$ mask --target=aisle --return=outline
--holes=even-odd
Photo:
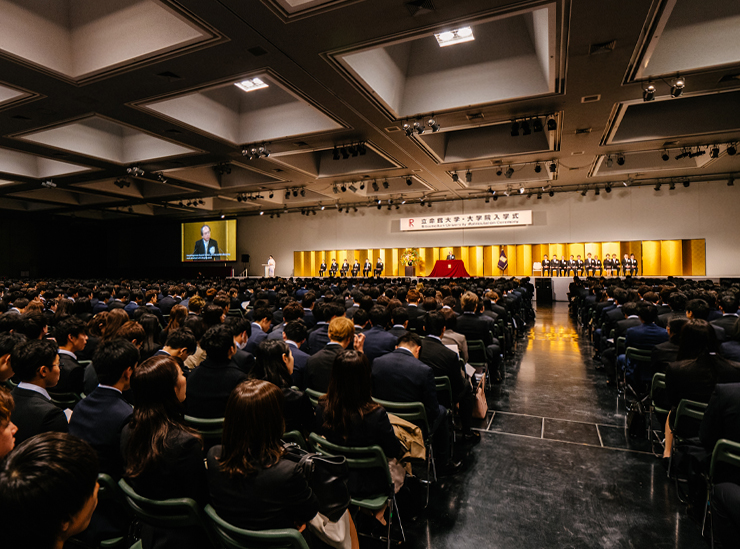
[[[488,418],[478,424],[483,441],[473,451],[467,471],[438,484],[424,519],[405,522],[408,542],[405,547],[530,549],[543,547],[592,548],[600,547],[671,548],[685,549],[705,547],[697,528],[685,514],[659,461],[647,452],[646,444],[630,441],[624,432],[624,412],[617,404],[615,393],[606,387],[603,375],[595,371],[590,360],[591,348],[581,341],[568,316],[567,304],[559,303],[537,312],[537,321],[526,339],[521,339],[516,357],[507,361],[505,381],[490,393]]]

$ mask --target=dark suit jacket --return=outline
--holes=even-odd
[[[729,361],[718,355],[705,355],[698,358],[679,361],[670,363],[666,370],[666,389],[669,401],[673,407],[677,406],[682,398],[705,403],[709,401],[710,397],[717,383],[733,383],[740,382],[740,363]]]
[[[421,334],[423,330],[423,319],[426,313],[426,311],[421,307],[417,305],[407,305],[407,309],[409,316],[409,322],[408,327],[409,329],[414,328],[416,332]]]
[[[256,361],[255,356],[241,349],[238,349],[236,353],[232,358],[232,362],[243,372],[248,375],[252,369]]]
[[[84,367],[79,364],[72,356],[63,353],[59,353],[60,361],[60,379],[56,386],[47,391],[51,394],[56,393],[68,393],[70,392],[79,394],[84,392]]]
[[[121,445],[121,432],[132,416],[133,410],[132,406],[125,401],[121,393],[111,388],[97,387],[91,394],[77,404],[69,424],[69,433],[86,441],[96,450],[100,461],[100,472],[108,474],[117,479],[121,478],[124,464],[120,449]]]
[[[252,323],[251,328],[252,329],[251,334],[248,339],[247,344],[243,350],[255,356],[259,345],[263,340],[267,338],[267,335],[256,323]]]
[[[729,360],[736,361],[740,361],[740,342],[736,341],[728,341],[721,344],[720,349],[720,354]]]
[[[310,355],[289,343],[290,348],[294,359],[294,368],[292,376],[293,384],[303,390],[306,386],[306,382],[305,378],[307,365]]]
[[[16,447],[27,439],[44,432],[68,432],[68,424],[65,414],[49,400],[36,391],[16,387],[12,392],[15,407],[11,415],[11,421],[19,428],[15,436]]]
[[[395,326],[386,331],[394,336],[394,337],[399,338],[404,335],[407,331],[403,326]]]
[[[309,354],[315,354],[325,347],[330,341],[328,334],[328,323],[324,324],[318,324],[308,335],[307,346]]]
[[[379,399],[395,402],[422,402],[426,411],[428,424],[432,425],[441,411],[437,399],[433,369],[417,359],[407,350],[400,348],[375,360],[372,365],[372,372],[373,396]]]
[[[377,358],[393,351],[397,343],[397,339],[393,334],[386,332],[381,326],[374,326],[369,330],[365,330],[364,352],[368,359],[372,363]]]
[[[625,335],[627,330],[633,327],[639,326],[642,324],[639,318],[625,318],[617,322],[615,328],[615,337],[621,337]]]
[[[725,439],[740,443],[740,383],[730,383],[726,384],[717,384],[706,409],[700,430],[700,439],[707,452],[712,452],[718,440]],[[715,474],[715,482],[731,482],[740,483],[740,474],[737,469],[726,466],[721,468],[719,463]]]
[[[738,316],[732,315],[725,315],[711,322],[714,326],[718,326],[724,329],[725,333],[725,342],[728,338],[728,336],[734,332],[735,326],[738,321]]]
[[[336,357],[343,349],[341,345],[334,343],[326,345],[323,349],[308,358],[305,369],[304,382],[305,387],[323,392],[327,391],[331,378],[334,361]]]
[[[215,247],[215,253],[218,253],[220,250],[217,241],[214,239],[210,239],[208,245],[208,250],[206,250],[203,239],[198,239],[200,240],[196,241],[193,254],[206,255],[210,255],[210,249]]]
[[[458,317],[455,331],[464,335],[467,340],[482,340],[486,346],[493,343],[491,334],[494,324],[492,319],[479,313],[464,313]]]
[[[425,364],[431,367],[434,373],[435,377],[447,376],[450,380],[452,391],[453,402],[456,404],[464,393],[464,385],[466,382],[461,369],[458,355],[453,351],[448,348],[440,341],[432,337],[427,337],[423,341],[419,359]]]
[[[670,341],[670,340],[659,344],[654,347],[651,355],[654,372],[662,372],[664,373],[669,363],[677,361],[678,349],[678,345]]]
[[[169,315],[172,308],[180,302],[177,298],[171,296],[167,296],[158,301],[157,305],[160,309],[163,315]]]
[[[200,365],[191,372],[187,379],[186,400],[186,413],[191,416],[202,418],[217,418],[224,417],[226,402],[232,390],[241,382],[247,379],[247,375],[241,370],[237,366],[233,361],[219,362],[206,358]]]
[[[648,324],[643,324],[634,327],[627,330],[625,342],[626,347],[633,347],[641,349],[651,349],[660,343],[667,342],[669,338],[666,330],[653,323]]]

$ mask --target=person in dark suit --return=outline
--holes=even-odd
[[[330,341],[325,347],[308,359],[305,370],[305,386],[324,393],[328,388],[335,358],[343,350],[352,345],[355,351],[364,351],[365,334],[355,334],[353,321],[344,317],[338,317],[330,322],[328,330]]]
[[[736,295],[732,293],[727,293],[722,296],[719,302],[719,308],[724,316],[710,322],[712,324],[723,328],[725,332],[725,339],[722,341],[727,341],[737,329],[738,323],[738,299]]]
[[[206,353],[206,359],[196,368],[191,372],[187,379],[187,387],[186,414],[200,418],[218,418],[223,417],[228,397],[235,386],[246,379],[247,375],[236,366],[231,360],[236,352],[236,348],[232,334],[228,327],[221,325],[217,325],[208,329],[200,342],[200,346]]]
[[[654,372],[664,373],[669,363],[674,362],[678,359],[678,354],[680,337],[680,333],[684,325],[688,322],[688,318],[676,318],[671,321],[667,327],[667,331],[669,335],[669,340],[655,346],[651,354],[653,365]]]
[[[604,274],[607,276],[612,276],[613,265],[612,260],[610,254],[606,254],[604,259],[603,262],[603,266]]]
[[[602,276],[603,271],[602,270],[602,263],[598,256],[599,255],[595,255],[592,261],[592,269],[594,273],[598,272],[598,277]]]
[[[338,265],[335,259],[332,259],[332,262],[330,268],[330,277],[335,277],[338,269]]]
[[[391,319],[392,327],[386,331],[397,338],[399,338],[408,331],[409,317],[408,311],[404,306],[394,308],[391,312]]]
[[[557,255],[553,254],[550,264],[552,276],[559,276],[560,274],[560,262],[557,257]]]
[[[541,262],[542,270],[542,275],[545,276],[551,276],[551,264],[547,254],[544,254],[544,255]]]
[[[435,377],[447,377],[450,381],[452,393],[452,403],[441,402],[448,410],[458,406],[462,432],[463,443],[474,444],[480,442],[480,434],[471,430],[474,398],[472,387],[461,367],[459,356],[443,344],[440,338],[444,336],[446,322],[443,314],[437,311],[428,313],[425,323],[426,338],[422,343],[419,360],[432,368]]]
[[[267,339],[271,339],[283,340],[283,331],[288,322],[296,320],[303,319],[305,315],[303,308],[299,302],[289,302],[283,309],[282,320],[280,324],[272,328],[267,337]]]
[[[283,398],[281,390],[273,384],[265,381],[253,379],[238,385],[230,396],[227,404],[222,444],[212,447],[207,456],[207,474],[211,505],[222,519],[237,527],[252,530],[287,528],[301,528],[318,513],[318,502],[308,483],[301,466],[284,453],[281,438],[284,432],[281,406]],[[245,437],[249,445],[244,444]]]
[[[193,331],[189,328],[181,327],[169,333],[162,349],[157,351],[153,356],[164,355],[171,356],[177,360],[186,377],[190,371],[183,365],[190,355],[194,355],[197,349],[197,340]]]
[[[454,260],[455,258],[454,254],[450,253],[448,253],[446,259],[449,260]]]
[[[567,262],[566,273],[567,276],[573,275],[574,276],[576,275],[576,271],[577,265],[573,255],[572,254]]]
[[[314,354],[323,348],[331,340],[328,334],[329,324],[333,318],[345,316],[345,310],[343,306],[337,303],[332,302],[327,304],[322,303],[315,307],[315,312],[319,321],[315,327],[308,332],[307,348],[310,354]]]
[[[384,266],[383,263],[379,257],[376,262],[374,273],[375,276],[380,277],[382,274]]]
[[[57,384],[49,393],[72,393],[81,394],[84,390],[84,368],[78,363],[76,354],[85,348],[88,339],[85,323],[77,317],[71,316],[59,322],[54,331],[55,338],[59,346],[60,366],[60,378]]]
[[[207,225],[203,225],[201,229],[201,240],[196,241],[193,254],[200,256],[204,256],[198,259],[214,259],[218,257],[213,255],[220,253],[220,249],[216,240],[211,238],[211,228]]]
[[[327,267],[325,260],[322,260],[322,263],[320,264],[318,276],[321,277],[323,277]]]
[[[630,267],[632,276],[637,276],[638,272],[638,262],[635,257],[634,254],[630,254]]]
[[[283,340],[289,345],[294,359],[294,364],[293,371],[291,375],[293,384],[303,390],[305,389],[305,376],[308,359],[312,356],[300,349],[307,337],[307,331],[304,323],[298,320],[293,320],[288,323],[282,333]]]
[[[172,294],[177,294],[181,290],[176,286],[170,286],[168,289],[168,294],[160,300],[158,300],[157,305],[161,310],[163,315],[169,315],[173,307],[181,302],[181,299]]]
[[[360,265],[358,260],[356,258],[352,266],[352,277],[357,277],[359,273],[360,269]]]
[[[64,412],[52,403],[48,390],[57,384],[60,376],[59,359],[57,352],[57,346],[52,340],[33,340],[16,347],[11,354],[11,363],[19,384],[12,392],[15,408],[11,415],[11,420],[18,428],[15,438],[17,445],[38,434],[52,431],[68,433],[68,423]]]
[[[369,276],[372,269],[372,265],[369,259],[369,258],[365,260],[363,268],[363,276],[367,277],[368,276]]]
[[[585,262],[585,270],[587,277],[591,277],[594,273],[594,269],[593,260],[591,256],[592,254],[587,252],[587,256]]]
[[[346,277],[349,270],[349,264],[346,258],[345,258],[341,267],[340,274],[340,276],[345,277]]]
[[[493,382],[501,379],[503,374],[500,370],[502,364],[500,343],[492,335],[494,321],[489,317],[480,313],[481,305],[477,295],[471,292],[466,292],[461,299],[463,313],[457,319],[455,331],[464,335],[467,341],[476,340],[482,341],[486,349],[486,357],[476,357],[478,362],[484,359],[489,365]]]
[[[408,292],[406,297],[407,303],[407,309],[409,316],[409,323],[408,328],[417,332],[420,333],[422,328],[423,318],[426,312],[423,308],[419,307],[419,303],[421,296],[417,290],[412,288]]]
[[[269,309],[265,307],[262,307],[253,311],[253,319],[251,325],[251,332],[247,343],[244,349],[244,351],[256,356],[256,349],[261,342],[268,337],[272,321],[272,314]]]
[[[23,344],[28,340],[22,334],[6,332],[7,333],[0,333],[0,383],[2,383],[13,377],[14,373],[10,357],[15,347]]]
[[[372,328],[364,332],[365,338],[364,351],[370,361],[371,365],[375,359],[394,350],[398,340],[393,334],[387,332],[386,329],[390,319],[390,315],[385,307],[378,305],[374,305],[370,311],[369,315]]]
[[[615,276],[620,276],[620,261],[616,253],[612,255],[612,267],[614,275]]]
[[[628,329],[625,335],[625,349],[629,347],[651,351],[657,345],[669,340],[667,331],[663,328],[655,324],[657,313],[655,306],[649,303],[639,302],[637,312],[642,324]],[[625,370],[628,382],[635,384],[641,381],[646,382],[649,377],[652,377],[652,371],[644,368],[640,371],[637,370],[638,365],[627,361],[625,355],[619,355],[618,360],[620,371]]]
[[[202,439],[196,432],[184,424],[182,417],[182,404],[186,395],[186,381],[174,358],[160,355],[144,361],[135,371],[131,379],[131,386],[135,395],[136,405],[133,416],[124,429],[121,437],[120,450],[125,459],[125,477],[137,493],[147,498],[158,500],[177,498],[190,498],[203,507],[209,500]],[[195,549],[208,546],[208,540],[199,527],[170,529],[141,524],[142,543],[143,547],[181,547],[187,549]]]

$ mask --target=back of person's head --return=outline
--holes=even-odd
[[[359,308],[354,314],[352,318],[354,324],[364,327],[369,320],[369,313],[365,309]]]
[[[149,303],[153,301],[158,295],[158,291],[151,289],[146,291],[144,299],[145,303]]]
[[[637,309],[637,313],[642,322],[647,324],[654,323],[657,319],[657,309],[654,304],[648,303],[643,301],[638,304]]]
[[[710,353],[715,353],[718,349],[718,344],[714,329],[706,320],[698,319],[692,319],[687,321],[681,330],[679,341],[678,360],[692,359]]]
[[[321,397],[321,401],[325,404],[324,418],[326,427],[342,436],[347,436],[353,421],[360,418],[379,407],[371,397],[371,367],[366,355],[353,350],[346,350],[339,353],[334,360],[332,375],[326,395]]]
[[[93,356],[93,366],[97,375],[100,384],[105,385],[112,386],[118,382],[126,369],[135,367],[140,358],[139,351],[135,345],[127,340],[119,338],[99,343]]]
[[[687,297],[685,293],[681,292],[674,292],[670,295],[668,303],[670,307],[673,311],[684,311],[686,306],[687,301]]]
[[[390,317],[387,308],[380,305],[375,305],[369,312],[369,317],[373,327],[378,326],[382,328],[386,327],[389,321]]]
[[[253,322],[259,323],[265,319],[272,319],[272,314],[267,307],[263,307],[254,310],[253,315]]]
[[[421,337],[415,333],[411,332],[407,332],[398,339],[397,345],[400,347],[404,347],[409,349],[413,349],[417,347],[421,347],[422,343]]]
[[[214,297],[213,301],[213,305],[215,305],[224,309],[228,309],[230,305],[231,301],[227,294],[219,294]]]
[[[146,332],[141,324],[137,321],[129,320],[122,325],[116,332],[116,338],[121,338],[136,344],[140,345],[143,343],[147,336]]]
[[[328,331],[328,335],[331,341],[337,342],[341,342],[354,337],[354,325],[353,321],[343,316],[334,318],[329,324]]]
[[[27,338],[32,340],[41,338],[47,325],[47,321],[45,316],[42,312],[36,311],[23,312],[15,330],[16,332],[26,336]]]
[[[249,378],[260,379],[270,382],[282,388],[291,386],[291,372],[288,370],[287,363],[290,357],[291,351],[289,346],[285,341],[276,339],[271,340],[265,339],[259,345],[256,351],[256,362],[250,372]]]
[[[706,301],[702,299],[692,299],[686,303],[686,311],[692,313],[692,318],[699,319],[707,320],[710,312],[710,308]]]
[[[18,297],[20,298],[16,298],[13,302],[13,307],[14,307],[22,311],[23,310],[28,306],[29,302],[28,298],[22,297]]]
[[[223,308],[212,304],[205,306],[202,312],[202,318],[204,325],[208,328],[221,324],[223,320],[225,314]]]
[[[435,297],[425,297],[423,301],[422,308],[426,311],[433,311],[437,310],[437,301]]]
[[[477,309],[479,300],[477,295],[473,293],[468,291],[461,297],[461,304],[463,312],[475,312]]]
[[[231,316],[224,319],[224,325],[228,327],[234,337],[236,337],[245,332],[247,332],[247,336],[251,336],[251,324],[248,320],[241,317]]]
[[[440,312],[442,313],[445,319],[445,328],[448,330],[454,330],[456,327],[457,315],[454,310],[450,309],[444,309]]]
[[[292,320],[285,325],[284,332],[286,338],[290,340],[299,344],[304,341],[307,337],[307,329],[305,324],[300,320]]]
[[[631,301],[624,304],[622,308],[623,314],[628,317],[630,316],[637,315],[638,306],[636,302]]]
[[[69,337],[75,338],[85,333],[87,328],[85,323],[77,317],[72,316],[61,320],[56,326],[54,330],[54,336],[57,342],[61,346],[65,345],[69,342]]]
[[[29,382],[34,378],[41,367],[45,367],[50,370],[53,369],[54,364],[57,357],[58,348],[56,343],[51,340],[30,340],[24,344],[18,345],[14,348],[11,354],[11,364],[17,378],[21,381]]]
[[[193,332],[188,328],[182,327],[169,332],[164,346],[174,349],[180,349],[185,348],[190,355],[194,354],[197,348],[197,341]]]
[[[668,324],[668,329],[671,342],[677,345],[680,340],[681,332],[684,326],[689,320],[688,318],[684,317],[677,317],[670,320]]]
[[[283,309],[283,319],[285,323],[303,318],[304,318],[305,314],[303,307],[299,303],[295,302],[289,302]]]
[[[283,416],[283,393],[277,386],[264,380],[250,379],[239,384],[231,393],[227,402],[223,429],[221,454],[219,460],[223,472],[233,478],[247,477],[259,468],[269,467],[277,463],[283,454],[281,439],[285,428]]]
[[[625,289],[617,287],[614,290],[613,294],[614,298],[619,304],[624,305],[628,298],[628,293]]]
[[[446,320],[444,315],[440,312],[433,311],[426,315],[424,325],[426,334],[432,336],[440,337],[446,325]]]
[[[182,323],[188,315],[188,309],[182,305],[178,304],[173,306],[170,312],[169,318],[167,326],[168,329],[176,329],[181,326]]]
[[[190,329],[193,333],[196,339],[196,341],[200,341],[206,330],[206,329],[202,320],[200,317],[193,315],[187,318],[183,323],[183,327]]]
[[[188,304],[188,308],[189,312],[192,312],[197,315],[201,314],[202,311],[206,304],[205,300],[201,297],[196,295],[189,299]]]
[[[8,360],[4,360],[4,357],[11,354],[15,348],[26,343],[28,338],[20,334],[12,333],[0,333],[0,382],[3,382],[13,376],[12,361]]]
[[[739,302],[736,294],[730,292],[723,294],[719,301],[719,305],[722,309],[724,314],[736,314],[738,311]]]
[[[324,314],[325,320],[331,320],[332,318],[344,316],[345,314],[345,310],[344,306],[339,304],[335,302],[331,302],[326,304],[324,308]]]
[[[402,306],[398,306],[391,310],[391,317],[393,325],[402,325],[409,320],[409,314],[406,308]]]
[[[25,547],[37,549],[51,549],[70,537],[83,531],[88,525],[97,501],[98,458],[96,453],[90,445],[82,440],[67,434],[52,432],[46,432],[26,440],[13,451],[0,466],[0,516],[6,526],[2,534],[3,546],[8,548]]]
[[[0,315],[0,333],[8,333],[15,330],[19,323],[21,314],[20,316],[17,312],[6,312]]]
[[[11,416],[14,409],[14,401],[10,390],[0,385],[0,463],[3,459],[13,448],[15,442],[14,435],[17,431],[17,427],[11,424]]]
[[[201,347],[206,353],[208,358],[212,360],[222,362],[228,360],[230,353],[235,346],[233,335],[227,326],[219,324],[208,329],[203,336],[200,342]]]

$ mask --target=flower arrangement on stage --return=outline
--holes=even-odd
[[[419,264],[421,260],[418,249],[411,249],[407,248],[401,255],[401,260],[404,265],[413,266]]]

